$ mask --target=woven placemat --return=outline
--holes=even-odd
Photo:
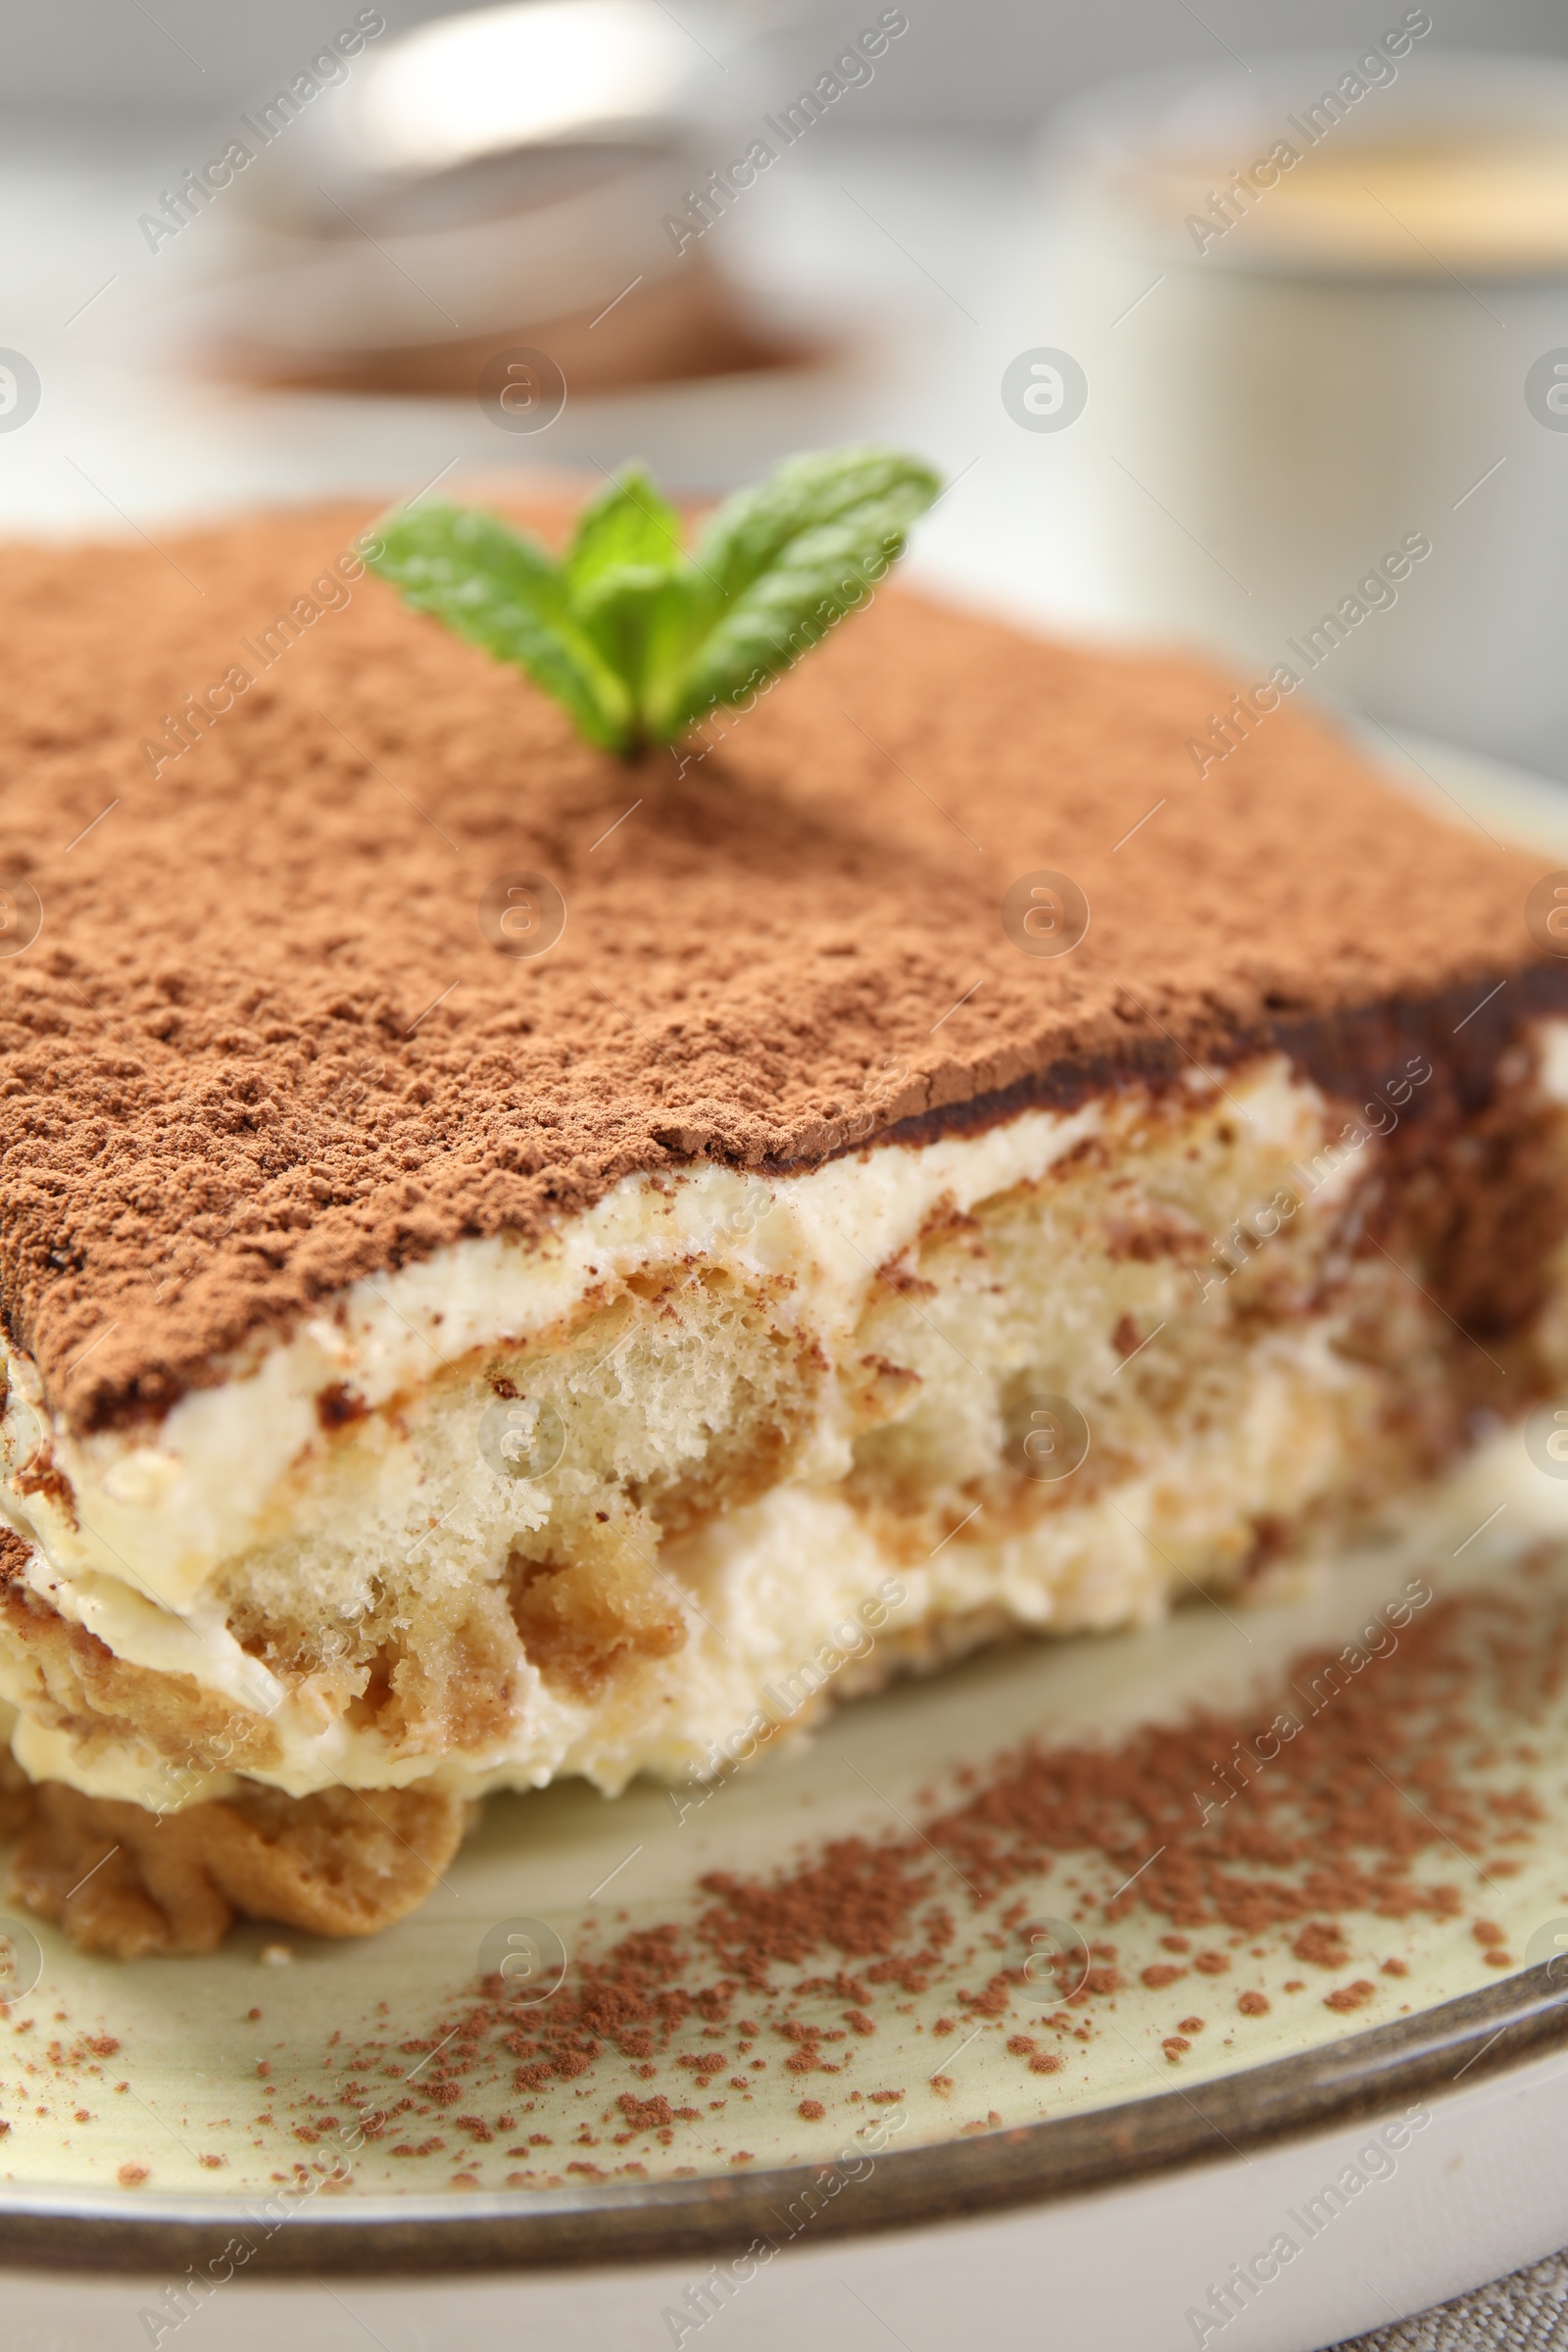
[[[1560,2253],[1427,2312],[1370,2332],[1335,2348],[1335,2352],[1555,2352],[1568,2345],[1568,2252]]]

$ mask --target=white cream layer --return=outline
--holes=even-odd
[[[592,1293],[687,1256],[731,1269],[741,1281],[789,1276],[778,1313],[822,1336],[828,1354],[851,1338],[877,1271],[909,1248],[941,1207],[965,1211],[1033,1179],[1125,1112],[1093,1101],[1073,1112],[1031,1110],[976,1136],[872,1149],[803,1174],[771,1179],[714,1167],[622,1180],[598,1205],[536,1242],[467,1241],[360,1284],[217,1385],[183,1396],[150,1438],[110,1431],[82,1439],[50,1424],[33,1364],[13,1355],[3,1430],[6,1513],[38,1546],[37,1589],[129,1663],[191,1674],[208,1690],[271,1718],[285,1749],[280,1769],[255,1775],[298,1793],[338,1782],[388,1787],[427,1776],[429,1758],[391,1756],[379,1735],[324,1723],[232,1639],[206,1591],[220,1566],[285,1535],[301,1514],[355,1510],[353,1491],[332,1502],[317,1395],[339,1382],[374,1408],[482,1352],[525,1341],[565,1322]],[[834,1490],[852,1461],[848,1411],[830,1380],[818,1428],[787,1486],[665,1554],[689,1598],[687,1646],[667,1666],[667,1699],[651,1710],[646,1681],[591,1706],[561,1697],[533,1675],[507,1740],[493,1750],[443,1759],[440,1779],[473,1787],[541,1785],[563,1772],[583,1772],[611,1789],[641,1768],[681,1776],[754,1715],[760,1688],[792,1676],[876,1596],[889,1569],[861,1521]],[[1169,1591],[1184,1533],[1308,1492],[1315,1445],[1331,1442],[1312,1405],[1349,1378],[1321,1331],[1306,1323],[1264,1343],[1244,1423],[1109,1497],[1053,1514],[1048,1547],[964,1533],[920,1570],[901,1573],[881,1640],[933,1619],[994,1608],[1027,1624],[1107,1625],[1151,1616]],[[186,1802],[223,1787],[221,1776],[151,1775],[146,1751],[98,1750],[89,1767],[64,1736],[24,1719],[14,1745],[27,1772],[144,1802]],[[1335,1117],[1316,1089],[1277,1056],[1230,1077],[1226,1099],[1280,1160],[1310,1159]],[[36,1455],[41,1430],[75,1493],[75,1517],[46,1493],[24,1494],[15,1474]],[[378,1475],[394,1490],[417,1471],[386,1420]],[[1357,1153],[1322,1189],[1326,1203],[1359,1178],[1366,1164]],[[514,1495],[544,1524],[550,1495],[521,1482]],[[1556,1047],[1568,1079],[1568,1027]]]

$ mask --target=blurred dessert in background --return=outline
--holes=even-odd
[[[574,391],[733,371],[800,360],[801,346],[767,327],[694,237],[672,237],[667,220],[687,215],[740,134],[734,98],[717,107],[707,94],[718,73],[698,39],[652,0],[512,0],[512,4],[437,21],[363,52],[329,105],[299,115],[232,184],[225,271],[191,306],[190,326],[209,363],[251,379],[366,392],[472,394],[485,364],[510,346],[536,349]]]

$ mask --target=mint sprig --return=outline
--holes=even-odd
[[[558,563],[534,540],[482,512],[441,504],[405,511],[379,525],[369,563],[410,601],[496,658],[520,667],[567,710],[588,741],[621,754],[670,742],[711,710],[759,690],[858,606],[903,552],[909,527],[939,493],[940,479],[929,466],[892,450],[863,445],[791,458],[762,482],[733,496],[709,519],[690,551],[683,546],[679,517],[640,467],[628,467],[582,512],[571,546]]]

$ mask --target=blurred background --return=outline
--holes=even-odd
[[[475,14],[406,0],[272,0],[264,11],[220,0],[3,0],[0,521],[8,532],[142,532],[255,504],[339,493],[376,500],[540,469],[590,481],[636,454],[673,489],[721,490],[792,450],[865,435],[920,449],[952,479],[911,560],[945,593],[1084,636],[1183,641],[1220,656],[1241,696],[1215,710],[1216,758],[1284,692],[1320,696],[1369,727],[1394,760],[1435,738],[1568,779],[1568,13],[1544,0],[1445,0],[1434,11],[1360,0],[901,0],[901,5],[548,0]]]

